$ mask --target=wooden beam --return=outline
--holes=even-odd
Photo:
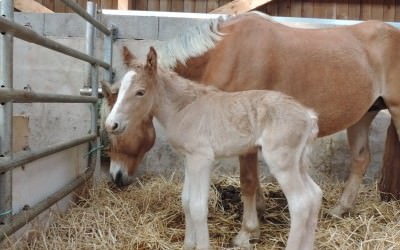
[[[22,12],[39,13],[53,13],[53,11],[49,9],[37,2],[33,0],[14,0],[14,8]]]
[[[117,6],[118,10],[129,10],[129,0],[118,0]]]
[[[256,8],[262,5],[270,2],[274,0],[235,0],[211,11],[210,13],[227,14],[238,14],[247,12]]]

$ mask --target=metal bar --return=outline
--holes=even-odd
[[[80,91],[80,95],[85,96],[91,96],[92,94],[92,88],[90,87],[83,87],[85,88],[81,88]],[[102,94],[102,88],[99,87],[98,89],[98,93],[99,97],[100,97],[104,96]]]
[[[13,135],[12,126],[13,106],[12,102],[8,102],[0,105],[0,160],[10,160],[13,158],[12,147],[12,141]],[[12,34],[2,34],[0,40],[0,88],[13,88],[13,38]],[[0,173],[0,224],[7,224],[11,222],[12,208],[12,172],[7,172],[5,173]],[[13,21],[13,7],[14,5],[12,0],[2,0],[0,7],[0,14],[4,20],[11,22]]]
[[[16,37],[31,43],[37,44],[56,51],[70,56],[90,63],[92,64],[96,64],[106,69],[110,69],[110,65],[92,56],[87,55],[79,51],[68,47],[60,43],[54,41],[50,39],[44,37],[40,35],[34,31],[22,25],[10,21],[3,17],[0,17],[0,32],[7,32],[14,35]]]
[[[96,103],[98,98],[94,97],[82,96],[66,95],[49,94],[41,93],[37,93],[30,91],[21,90],[5,89],[0,89],[0,102],[3,103],[11,101],[15,103],[32,103],[36,102],[49,103],[53,103],[57,102],[64,103]]]
[[[88,74],[88,81],[92,90],[91,96],[94,98],[98,98],[98,73],[99,73],[97,65],[91,64]],[[89,55],[93,56],[94,52],[94,44],[95,40],[94,33],[94,26],[88,23],[87,22],[86,31],[86,51]],[[98,112],[97,107],[97,103],[91,103],[91,133],[98,135],[97,123],[98,121],[97,116]],[[100,152],[96,150],[95,153],[90,153],[89,156],[88,163],[94,172],[96,168],[96,162]],[[87,13],[96,19],[96,5],[91,1],[87,1]],[[91,141],[88,148],[89,152],[93,152],[98,146],[98,139]],[[111,70],[111,64],[110,67]]]
[[[111,35],[104,38],[104,61],[110,65],[110,68],[104,72],[104,78],[106,82],[112,83],[114,80],[114,75],[112,66],[113,48],[113,43],[116,37],[117,29],[114,25],[110,25]]]
[[[85,136],[81,138],[58,144],[52,145],[40,150],[34,151],[27,153],[15,154],[13,160],[4,161],[4,160],[0,161],[0,173],[8,171],[16,167],[26,164],[30,162],[44,157],[64,150],[84,143],[93,140],[97,138],[96,134],[92,133],[92,134]]]
[[[85,50],[86,54],[90,56],[94,56],[94,31],[95,31],[94,27],[91,23],[87,22],[86,24],[85,41]],[[95,6],[92,1],[87,1],[87,8],[86,12],[91,18],[95,18]],[[88,63],[87,68],[87,80],[84,84],[84,87],[88,87],[91,83],[91,75],[92,65]]]
[[[83,184],[93,175],[94,171],[94,167],[89,167],[86,171],[68,184],[45,199],[34,206],[25,211],[22,211],[17,214],[13,216],[13,221],[5,225],[0,226],[0,243],[5,237],[10,235],[28,223],[37,216],[41,213],[49,208],[54,204],[69,194],[77,188]]]
[[[70,0],[61,0],[62,2],[76,12],[76,13],[89,22],[99,30],[108,36],[111,34],[111,31],[106,28],[103,24],[99,22],[89,14],[78,4],[77,3]]]

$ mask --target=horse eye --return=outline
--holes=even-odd
[[[145,90],[140,90],[136,92],[136,96],[143,96],[145,94]]]

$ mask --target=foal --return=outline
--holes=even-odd
[[[263,157],[282,188],[288,201],[291,220],[287,249],[312,249],[314,241],[318,215],[322,194],[320,188],[313,181],[307,171],[306,161],[308,143],[317,136],[318,131],[316,114],[287,96],[278,92],[256,90],[231,93],[222,92],[213,87],[201,85],[180,77],[175,73],[157,67],[157,54],[151,46],[145,65],[135,65],[123,77],[117,100],[106,121],[105,126],[109,133],[118,134],[152,116],[156,117],[165,129],[169,143],[178,151],[185,155],[185,177],[182,194],[182,201],[186,223],[184,249],[209,249],[209,238],[207,222],[208,206],[208,192],[210,184],[210,174],[215,158],[234,156],[261,149]],[[242,228],[234,240],[235,245],[248,248],[250,234],[259,234],[259,224],[253,199],[243,200],[250,207],[243,216]]]

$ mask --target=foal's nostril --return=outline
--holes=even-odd
[[[111,129],[114,131],[118,129],[119,125],[116,121],[112,126]]]

